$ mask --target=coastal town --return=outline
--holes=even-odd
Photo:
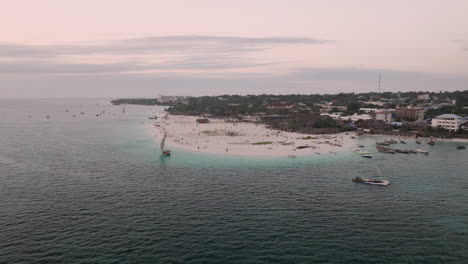
[[[415,139],[419,145],[424,138],[426,143],[431,144],[438,140],[454,140],[466,141],[468,137],[468,92],[446,93],[408,93],[313,95],[259,95],[235,96],[231,95],[198,97],[176,96],[161,96],[156,99],[121,99],[113,101],[113,104],[127,104],[160,105],[165,106],[165,110],[149,118],[154,121],[151,125],[157,139],[164,138],[164,144],[189,151],[223,154],[265,156],[283,156],[294,157],[306,154],[335,154],[340,151],[352,149],[365,157],[371,158],[371,154],[361,149],[354,149],[359,145],[356,140],[356,136],[367,135],[380,135],[387,136],[389,140],[377,142],[377,151],[387,153],[418,153],[429,154],[425,149],[401,149],[389,147],[395,143],[404,143],[409,139]],[[162,145],[162,152],[170,156],[170,151],[164,152]]]
[[[458,92],[435,92],[379,93],[320,95],[249,95],[245,96],[233,95],[195,97],[179,96],[161,96],[156,99],[120,99],[112,102],[116,104],[134,103],[139,104],[158,104],[168,106],[167,112],[172,115],[187,116],[195,116],[205,118],[216,118],[230,121],[259,123],[264,124],[269,128],[285,132],[309,134],[333,134],[357,130],[361,133],[394,135],[420,137],[455,138],[468,138],[468,90]]]

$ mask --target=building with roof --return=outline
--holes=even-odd
[[[373,115],[372,115],[374,120],[381,120],[385,122],[386,123],[392,123],[394,120],[394,114],[390,111],[380,111],[373,113]]]
[[[465,120],[460,116],[453,114],[444,114],[436,117],[432,119],[432,127],[443,128],[451,131],[455,131],[459,129],[461,125]]]
[[[430,99],[430,95],[428,94],[419,94],[421,95],[417,95],[417,100],[424,101],[426,101]]]
[[[423,120],[426,109],[422,108],[419,108],[411,106],[409,107],[404,107],[396,108],[395,111],[396,116],[401,119],[414,121]]]
[[[468,121],[466,121],[460,125],[460,128],[464,130],[468,131]]]

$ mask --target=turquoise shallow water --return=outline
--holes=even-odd
[[[456,151],[454,142],[439,142],[433,147],[408,142],[407,148],[423,147],[431,150],[431,155],[395,155],[374,153],[374,159],[369,160],[347,151],[336,155],[313,155],[296,159],[278,158],[252,158],[199,154],[175,150],[172,158],[160,159],[157,143],[147,128],[149,120],[145,117],[158,110],[153,107],[127,106],[125,115],[120,107],[108,105],[107,100],[0,100],[0,237],[0,263],[463,263],[468,257],[468,151]],[[388,188],[351,183],[353,176],[377,176],[376,165],[392,184]],[[372,153],[376,139],[369,137],[358,139]],[[98,118],[95,114],[103,111],[107,112]]]

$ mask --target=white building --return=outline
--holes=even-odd
[[[356,114],[347,116],[343,116],[342,113],[323,113],[319,115],[328,116],[332,118],[332,119],[339,120],[346,120],[344,121],[350,120],[353,122],[355,122],[359,120],[368,120],[372,119],[372,116],[368,114],[364,114],[360,115]]]
[[[373,105],[383,106],[387,103],[386,102],[378,101],[374,101],[370,100],[370,101],[363,102],[364,104]]]
[[[426,101],[430,99],[430,95],[428,94],[423,94],[421,95],[417,95],[417,100]]]
[[[373,118],[371,116],[367,114],[363,114],[359,115],[357,114],[353,114],[355,115],[345,117],[348,119],[351,119],[351,121],[355,122],[359,120],[369,120]]]
[[[373,116],[375,120],[381,120],[385,122],[386,123],[392,123],[394,120],[393,113],[389,111],[379,111],[374,113]]]
[[[432,119],[432,127],[434,127],[443,128],[451,131],[455,131],[459,129],[461,124],[464,122],[463,118],[457,115],[451,114],[443,114]]]

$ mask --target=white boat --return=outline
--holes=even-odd
[[[429,151],[420,149],[417,149],[417,152],[424,154],[429,154]]]
[[[362,155],[371,154],[369,152],[365,151],[364,151],[356,150],[358,151],[354,151],[357,153]]]
[[[365,154],[363,155],[362,156],[362,157],[366,158],[370,158],[374,157],[370,154]]]

